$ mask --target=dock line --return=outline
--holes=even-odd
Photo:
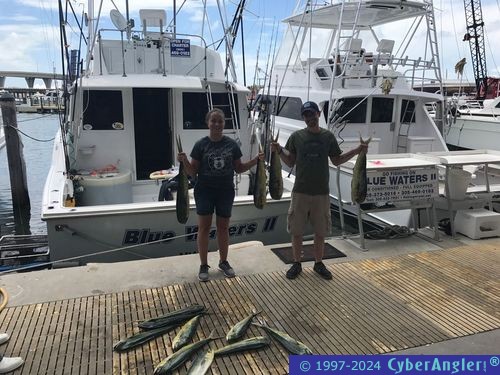
[[[7,304],[8,300],[8,294],[4,288],[0,288],[0,295],[2,295],[2,297],[0,305],[0,312],[4,309]]]

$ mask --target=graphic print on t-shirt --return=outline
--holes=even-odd
[[[227,175],[232,173],[232,149],[231,145],[224,147],[212,148],[208,151],[207,155],[209,175]]]
[[[321,142],[315,141],[308,141],[304,143],[304,149],[303,154],[305,159],[309,162],[314,162],[319,160],[322,151],[323,145]]]

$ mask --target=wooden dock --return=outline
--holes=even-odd
[[[419,346],[500,328],[500,249],[490,245],[478,245],[377,259],[340,263],[329,266],[334,275],[333,281],[326,281],[315,275],[311,268],[305,268],[303,274],[293,281],[287,280],[282,272],[263,273],[204,283],[192,283],[80,298],[7,308],[0,315],[0,330],[11,333],[11,340],[1,348],[5,355],[21,355],[27,362],[14,374],[151,374],[154,366],[171,353],[170,343],[176,333],[167,334],[127,353],[119,354],[112,351],[113,344],[138,331],[137,322],[194,303],[204,304],[211,313],[202,318],[196,339],[207,337],[214,328],[222,336],[234,324],[254,309],[260,310],[269,325],[284,331],[308,345],[317,354],[378,354]],[[212,364],[212,374],[284,374],[288,372],[288,353],[274,341],[267,349],[219,358]],[[246,336],[264,335],[257,327],[251,327]],[[212,348],[224,346],[223,339],[218,339],[209,344]],[[186,373],[187,364],[180,368],[178,373]]]

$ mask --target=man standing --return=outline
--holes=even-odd
[[[328,158],[337,166],[347,161],[368,147],[362,143],[356,148],[345,153],[341,152],[335,137],[330,131],[319,126],[319,121],[321,113],[316,102],[308,101],[301,106],[301,115],[307,127],[291,134],[284,149],[277,143],[272,143],[272,149],[278,152],[283,162],[290,167],[296,165],[295,182],[293,187],[291,204],[288,213],[288,229],[292,237],[292,243],[294,262],[286,274],[287,278],[294,279],[302,272],[301,257],[304,226],[309,218],[314,230],[314,250],[315,258],[314,271],[327,280],[331,279],[332,275],[322,262],[324,251],[325,236],[331,232],[331,221],[329,191],[329,173]]]

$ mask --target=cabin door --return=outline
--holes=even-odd
[[[148,180],[151,172],[170,168],[173,164],[172,137],[172,129],[170,121],[169,105],[170,89],[156,88],[133,88],[133,95],[135,150],[136,176],[136,180]]]

